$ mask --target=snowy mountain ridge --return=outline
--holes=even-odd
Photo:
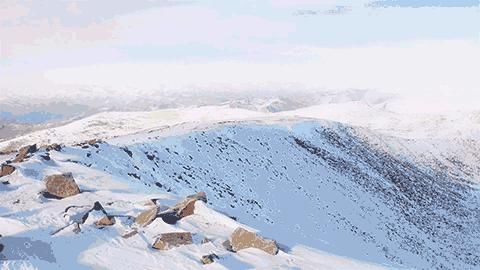
[[[147,269],[160,266],[178,269],[202,269],[199,258],[209,252],[215,252],[221,259],[207,268],[217,269],[342,269],[382,267],[386,268],[445,269],[474,269],[479,263],[480,232],[477,225],[479,218],[480,141],[476,137],[478,119],[473,117],[445,132],[440,128],[452,126],[452,118],[437,117],[438,122],[401,119],[421,132],[402,131],[402,123],[390,114],[367,121],[379,108],[357,104],[358,112],[326,107],[305,108],[296,111],[272,113],[234,109],[229,106],[166,110],[151,112],[106,112],[60,127],[34,133],[0,144],[3,149],[34,143],[41,145],[55,143],[65,144],[61,150],[47,152],[43,147],[27,161],[13,165],[18,168],[13,174],[0,178],[9,185],[0,185],[2,195],[1,222],[10,228],[0,240],[7,246],[20,238],[51,247],[51,255],[33,255],[22,249],[21,256],[3,263],[5,268],[61,268],[65,264],[78,267],[113,268],[135,267],[134,262]],[[171,205],[175,200],[198,191],[206,192],[209,204],[196,203],[195,214],[172,226],[158,220],[130,241],[120,237],[130,226],[128,220],[121,220],[114,228],[98,231],[86,223],[80,235],[68,230],[52,239],[51,230],[65,225],[60,213],[70,205],[91,205],[98,200],[108,211],[123,216],[135,216],[149,199],[158,197],[161,205]],[[221,245],[235,226],[258,229],[263,236],[277,240],[283,250],[277,256],[270,257],[254,249],[231,254]],[[42,180],[48,174],[72,172],[84,193],[62,200],[51,200],[38,194],[44,189]],[[189,231],[197,235],[214,238],[212,245],[198,242],[163,253],[148,249],[159,232]],[[358,126],[317,119],[322,117],[355,122]],[[76,144],[91,138],[101,139],[106,142]],[[70,243],[77,245],[74,253],[62,251]],[[13,159],[15,154],[0,155],[2,162]],[[130,258],[116,262],[113,257]],[[434,132],[435,136],[425,137],[428,132]],[[391,124],[391,129],[386,129],[385,121]]]

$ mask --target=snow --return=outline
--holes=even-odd
[[[233,108],[229,105],[162,110],[146,112],[104,112],[60,127],[39,131],[0,143],[0,149],[14,149],[27,144],[64,143],[62,152],[50,151],[51,161],[43,160],[38,153],[24,163],[14,164],[18,170],[0,180],[11,183],[0,187],[0,241],[8,247],[2,254],[9,260],[0,261],[3,269],[125,269],[129,268],[158,269],[336,269],[419,268],[474,269],[480,240],[480,230],[477,225],[480,206],[480,113],[473,111],[459,111],[446,114],[408,113],[392,110],[390,100],[370,95],[367,100],[352,101],[351,97],[333,99],[313,106],[287,111],[264,109],[279,103],[278,99],[258,106],[261,110]],[[149,208],[149,199],[157,199],[162,207],[170,206],[185,196],[197,191],[206,191],[209,201],[208,205],[197,201],[194,215],[181,220],[175,225],[169,225],[158,219],[127,240],[120,236],[132,229],[132,217]],[[278,241],[283,250],[275,257],[253,249],[230,253],[222,247],[222,243],[238,225]],[[63,200],[46,199],[39,193],[45,188],[41,180],[48,174],[72,172],[83,193]],[[95,216],[89,217],[80,234],[73,233],[73,223],[96,201],[100,201],[108,212],[120,216],[114,226],[100,230],[94,226]],[[186,231],[194,233],[194,244],[165,251],[151,250],[151,244],[160,233]],[[213,252],[220,256],[220,261],[203,267],[199,258]],[[106,140],[97,147],[81,147],[74,144],[95,138]],[[0,155],[1,163],[12,158],[14,154]],[[213,241],[201,244],[204,236]],[[64,214],[65,208],[76,206]]]
[[[341,94],[329,95],[325,94],[317,97],[316,104],[311,106],[296,108],[292,110],[276,109],[275,104],[283,104],[278,99],[250,101],[254,104],[239,105],[234,102],[226,105],[168,109],[143,112],[104,112],[58,127],[38,131],[6,141],[0,143],[0,150],[13,150],[32,141],[40,145],[60,142],[68,145],[85,141],[93,138],[100,139],[106,139],[141,133],[163,130],[166,135],[173,136],[172,128],[176,128],[180,135],[196,129],[206,128],[227,122],[247,122],[280,123],[286,124],[294,120],[314,119],[335,121],[350,125],[363,127],[387,135],[406,138],[468,137],[478,139],[480,135],[480,111],[469,110],[442,112],[419,112],[415,109],[409,110],[399,110],[398,107],[406,108],[410,105],[409,101],[387,96],[371,91],[352,91]],[[179,131],[178,126],[183,126],[183,131]],[[249,109],[234,108],[238,106]]]
[[[182,197],[167,193],[110,173],[97,166],[89,167],[69,161],[73,159],[79,159],[84,150],[76,148],[68,148],[61,152],[51,152],[52,161],[44,161],[38,154],[23,163],[16,164],[19,168],[16,173],[4,178],[10,182],[9,189],[1,192],[0,233],[4,235],[0,240],[6,247],[0,256],[1,269],[149,269],[279,269],[319,269],[319,265],[327,269],[333,269],[342,266],[346,269],[353,266],[357,269],[372,269],[373,265],[330,254],[302,246],[294,247],[290,253],[282,252],[276,256],[269,255],[261,251],[249,249],[234,254],[225,250],[221,243],[239,226],[254,230],[210,208],[202,202],[196,202],[194,215],[183,219],[175,225],[169,225],[158,219],[148,226],[139,230],[139,234],[127,239],[121,237],[130,227],[132,223],[126,216],[135,216],[149,207],[146,203],[153,198],[159,199],[160,205],[171,205]],[[82,191],[79,195],[59,200],[43,198],[39,193],[43,188],[42,179],[46,174],[72,172]],[[92,224],[98,216],[92,215],[80,227],[82,231],[78,234],[74,234],[72,222],[78,220],[98,200],[109,214],[122,216],[126,218],[117,217],[116,225],[103,229],[98,229]],[[162,232],[188,231],[194,233],[194,244],[163,251],[152,250],[151,246],[155,238]],[[221,258],[212,265],[204,266],[200,263],[200,257],[215,252]],[[201,240],[206,236],[213,241],[202,245]],[[78,206],[69,209],[64,213],[69,206]],[[116,153],[111,153],[110,157],[114,157]]]

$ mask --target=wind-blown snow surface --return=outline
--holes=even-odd
[[[97,148],[68,147],[51,155],[53,161],[47,162],[37,158],[21,165],[22,169],[9,179],[12,184],[2,189],[2,217],[21,222],[19,230],[29,237],[51,243],[53,254],[64,249],[65,245],[74,247],[73,253],[63,252],[47,265],[61,267],[76,261],[94,267],[121,268],[134,267],[140,262],[144,268],[155,267],[202,267],[195,259],[209,249],[202,246],[186,247],[161,255],[148,249],[153,235],[166,230],[190,230],[219,238],[210,249],[226,256],[219,264],[229,268],[298,268],[303,269],[342,268],[337,255],[345,262],[344,269],[357,269],[362,266],[374,267],[356,262],[361,261],[392,268],[443,269],[475,269],[480,263],[480,196],[478,182],[480,171],[479,142],[468,138],[403,139],[331,122],[298,119],[267,124],[252,122],[221,123],[201,126],[197,123],[188,123],[173,127],[153,129],[133,135],[109,139]],[[278,257],[266,257],[253,251],[241,252],[235,255],[224,253],[219,246],[220,238],[225,239],[235,226],[233,220],[203,207],[191,220],[182,221],[176,229],[159,223],[146,230],[144,240],[137,239],[132,243],[119,238],[118,234],[109,230],[99,233],[88,230],[79,236],[67,235],[52,239],[45,230],[63,225],[59,215],[68,204],[85,205],[95,201],[118,202],[109,206],[112,212],[123,214],[138,213],[148,198],[161,197],[168,204],[173,199],[196,191],[205,191],[209,199],[209,207],[236,218],[239,222],[260,230],[263,235],[277,240],[286,250]],[[43,175],[55,171],[72,171],[78,176],[81,187],[91,191],[60,202],[45,201],[36,195],[41,189]],[[7,262],[13,269],[26,262]],[[11,204],[18,198],[26,204]],[[121,231],[125,226],[118,225],[114,230]],[[46,260],[32,263],[43,266]],[[115,261],[119,256],[126,260]],[[305,249],[305,245],[317,250]]]
[[[5,247],[0,256],[0,269],[199,269],[373,269],[383,269],[378,266],[320,251],[301,245],[292,246],[274,257],[259,250],[248,249],[233,253],[226,251],[221,244],[238,226],[245,226],[225,215],[208,208],[202,201],[195,204],[195,214],[183,219],[175,225],[169,225],[158,219],[131,238],[125,239],[120,236],[128,231],[132,222],[131,217],[150,207],[147,203],[153,198],[158,199],[162,206],[172,205],[178,197],[159,188],[153,188],[120,173],[122,164],[105,159],[107,155],[113,158],[118,154],[125,155],[126,153],[113,146],[102,144],[99,149],[65,148],[60,152],[50,152],[51,161],[40,157],[46,153],[39,152],[28,161],[18,165],[18,169],[14,174],[4,177],[1,181],[10,181],[9,185],[0,184],[0,231],[3,236],[0,241]],[[72,233],[73,226],[67,226],[75,215],[66,218],[63,211],[72,206],[79,206],[79,210],[91,208],[95,201],[101,202],[110,215],[116,215],[117,222],[113,227],[101,229],[94,227],[95,218],[90,215],[85,224],[80,226],[83,231],[78,234]],[[62,200],[48,199],[39,194],[45,187],[41,180],[46,175],[60,172],[72,172],[83,193]],[[164,232],[188,231],[194,233],[194,244],[180,247],[167,251],[153,250],[151,246],[157,235]],[[215,264],[205,266],[200,263],[200,257],[214,252],[221,257]],[[85,154],[91,154],[91,160],[95,165],[85,165]],[[208,237],[212,242],[200,243],[204,237]],[[65,230],[57,230],[66,226]],[[110,170],[116,171],[113,175]]]

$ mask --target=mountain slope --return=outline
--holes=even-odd
[[[480,198],[478,182],[480,174],[479,141],[461,137],[455,138],[407,139],[384,135],[370,130],[331,122],[300,119],[280,119],[258,118],[262,121],[222,122],[187,122],[178,125],[153,128],[131,135],[112,138],[96,147],[85,145],[64,148],[61,153],[52,152],[53,164],[37,161],[21,170],[21,175],[40,180],[48,170],[64,170],[72,166],[80,173],[83,183],[98,194],[105,192],[117,193],[117,187],[103,184],[96,179],[112,179],[128,185],[128,189],[114,196],[149,194],[172,194],[167,196],[183,196],[199,191],[205,191],[209,199],[209,206],[261,231],[263,235],[277,240],[288,254],[296,254],[299,244],[307,246],[356,261],[364,261],[391,268],[444,269],[474,269],[480,262],[480,229],[477,225],[480,218]],[[261,256],[258,263],[250,266],[272,268]],[[101,258],[90,257],[84,262],[97,263]],[[38,163],[42,164],[39,169],[29,168]],[[208,228],[211,234],[219,228]],[[333,263],[332,268],[341,267]],[[303,269],[306,265],[296,265]]]
[[[174,225],[166,224],[159,217],[146,227],[137,228],[139,233],[128,238],[122,237],[136,227],[132,219],[142,211],[151,207],[153,198],[163,207],[173,204],[179,197],[161,190],[151,188],[138,181],[133,181],[129,176],[119,177],[100,167],[102,165],[112,168],[115,164],[103,162],[98,156],[108,153],[114,154],[114,147],[106,144],[102,144],[97,148],[65,147],[59,152],[41,150],[22,163],[14,163],[17,169],[13,174],[0,178],[9,184],[0,184],[0,231],[2,235],[0,243],[6,247],[0,254],[0,264],[2,269],[143,269],[244,269],[248,268],[265,269],[354,269],[382,269],[377,266],[319,251],[298,244],[274,256],[257,249],[248,249],[233,253],[227,251],[221,244],[235,228],[242,227],[254,230],[224,215],[209,208],[202,202],[195,202],[194,215],[184,218]],[[40,193],[46,188],[41,180],[47,175],[71,172],[82,190],[80,194],[60,200],[46,197]],[[182,246],[166,251],[153,250],[151,246],[159,234],[171,232],[192,232],[194,244]],[[113,226],[99,229],[94,224],[99,215],[91,213],[79,227],[80,232],[75,233],[75,227],[73,222],[84,215],[84,209],[90,209],[95,202],[101,203],[109,214],[115,217],[116,222]],[[214,253],[219,256],[215,263],[204,267],[200,261],[201,256]],[[87,154],[95,151],[97,157],[91,156],[99,166],[86,166],[79,161]],[[4,160],[11,156],[0,156]],[[205,237],[211,240],[204,243]]]

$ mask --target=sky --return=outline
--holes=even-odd
[[[0,5],[0,90],[8,95],[40,96],[65,91],[65,86],[96,86],[111,94],[140,89],[160,89],[168,91],[187,91],[193,89],[230,89],[235,92],[247,89],[272,89],[290,86],[296,89],[370,89],[414,95],[461,96],[473,97],[479,93],[480,47],[480,9],[478,0],[348,0],[262,0],[196,1],[150,0],[19,1],[1,0]]]

